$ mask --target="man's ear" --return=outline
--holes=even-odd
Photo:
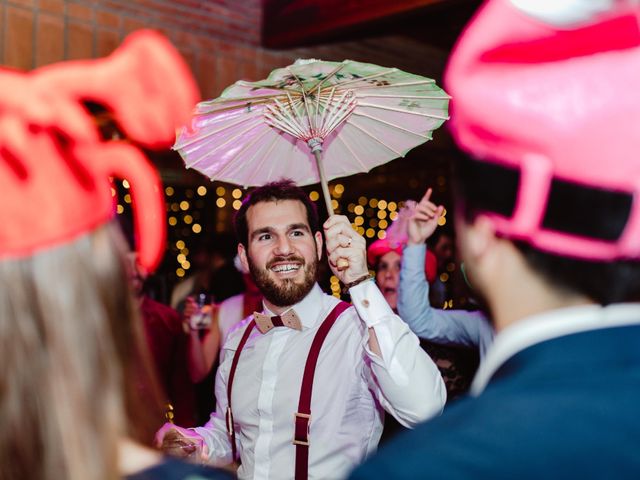
[[[465,231],[465,246],[466,254],[476,261],[485,256],[495,244],[497,239],[493,222],[487,216],[480,214],[474,220],[472,224],[466,226]]]
[[[314,235],[316,246],[317,252],[317,256],[318,260],[321,260],[323,252],[323,237],[321,232],[317,231]]]
[[[247,272],[251,271],[249,269],[249,264],[246,250],[243,244],[239,242],[237,250],[239,259],[243,269],[243,271]]]

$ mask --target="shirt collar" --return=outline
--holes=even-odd
[[[301,301],[282,312],[283,313],[293,309],[299,317],[304,329],[313,327],[318,322],[319,316],[323,313],[322,304],[322,300],[324,293],[318,284],[316,282],[310,291]],[[264,313],[270,315],[275,315],[275,313],[271,312],[263,302]]]
[[[533,345],[555,338],[576,333],[606,328],[640,324],[640,303],[628,303],[626,304],[615,304],[604,307],[600,305],[585,305],[560,309],[528,317],[506,328],[496,336],[477,372],[470,389],[470,395],[475,396],[480,395],[486,387],[495,372],[508,360],[519,352]]]

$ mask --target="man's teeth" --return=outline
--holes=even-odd
[[[284,265],[278,265],[273,267],[272,270],[275,272],[282,272],[295,271],[299,270],[300,266],[301,265],[293,264],[286,264]]]

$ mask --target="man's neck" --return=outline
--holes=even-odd
[[[264,304],[267,309],[271,312],[277,315],[280,315],[290,309],[293,305],[287,306],[281,307],[283,306],[277,306],[273,304],[265,299],[264,300]]]
[[[498,332],[523,319],[531,316],[558,309],[595,303],[589,298],[584,295],[555,286],[546,279],[526,265],[524,259],[519,255],[501,263],[501,268],[491,276],[492,280],[487,283],[484,293],[490,309],[494,326]]]
[[[314,290],[316,288],[317,282],[314,282],[307,292],[296,302],[290,305],[286,306],[277,306],[270,302],[265,298],[263,298],[263,302],[265,307],[271,312],[277,315],[280,315],[295,306],[304,301]]]

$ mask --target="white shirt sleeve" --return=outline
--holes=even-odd
[[[225,414],[228,405],[227,396],[227,382],[231,365],[235,351],[227,351],[224,359],[217,371],[215,383],[216,407],[216,411],[212,413],[208,422],[203,427],[197,427],[192,429],[203,438],[207,446],[209,454],[209,463],[218,466],[226,465],[232,463],[232,451],[230,438],[227,432]],[[237,452],[240,452],[240,444],[237,434],[236,439]]]
[[[436,343],[447,345],[456,345],[479,348],[482,357],[493,340],[493,330],[485,315],[481,311],[445,310],[433,308],[429,302],[429,285],[425,276],[424,268],[426,252],[426,245],[409,245],[404,248],[401,267],[398,300],[398,312],[414,333],[420,337]]]
[[[368,329],[366,329],[364,344],[365,351],[370,360],[370,376],[369,380],[378,399],[383,407],[397,419],[404,426],[411,427],[441,413],[446,401],[446,389],[440,373],[437,367],[428,355],[420,346],[418,338],[400,318],[394,314],[377,286],[371,281],[366,281],[350,289],[351,298],[359,317],[367,327],[374,329],[382,355],[381,357],[373,353],[368,347]]]

